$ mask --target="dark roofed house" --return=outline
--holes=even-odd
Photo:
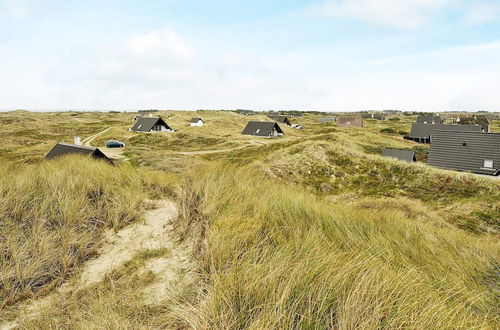
[[[423,124],[443,124],[443,119],[439,116],[417,116],[417,118],[416,123]]]
[[[284,124],[288,126],[292,126],[292,125],[287,116],[279,115],[276,116],[270,115],[267,117],[269,118],[279,123],[280,123]]]
[[[270,138],[273,137],[283,136],[284,134],[282,130],[276,122],[264,122],[250,121],[245,128],[242,134],[247,135],[251,135]]]
[[[101,159],[111,163],[111,160],[101,151],[97,148],[88,147],[84,146],[70,144],[58,142],[45,157],[47,159],[53,159],[62,156],[73,154],[83,155],[90,156],[97,159]]]
[[[173,132],[174,130],[162,119],[158,117],[137,117],[136,122],[130,130],[137,132]]]
[[[382,156],[397,159],[401,161],[407,162],[410,163],[416,162],[416,157],[415,152],[410,150],[392,149],[384,149],[382,152]]]
[[[475,125],[457,125],[435,124],[431,124],[413,123],[409,136],[406,139],[421,143],[431,143],[433,132],[439,130],[451,131],[474,132],[482,132],[481,126]]]
[[[498,176],[500,173],[500,133],[465,132],[457,131],[443,131],[439,130],[434,133],[428,159],[428,165],[447,169],[481,174]]]
[[[200,118],[192,118],[190,121],[190,126],[200,126],[200,127],[204,125],[204,121]]]
[[[340,116],[338,117],[337,118],[337,126],[340,127],[363,127],[363,118],[360,116]]]

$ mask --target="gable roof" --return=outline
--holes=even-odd
[[[455,125],[437,124],[431,124],[413,123],[409,137],[412,138],[428,138],[433,135],[433,132],[439,130],[451,131],[474,132],[482,132],[482,127],[479,125],[459,125],[453,124]]]
[[[398,159],[398,160],[407,162],[409,163],[416,162],[416,157],[415,152],[410,150],[392,149],[383,149],[382,154],[382,156],[387,157]]]
[[[200,118],[192,118],[190,121],[190,123],[198,123],[198,121],[200,121],[205,122]]]
[[[45,157],[47,159],[53,159],[62,156],[70,154],[77,154],[90,156],[97,159],[102,159],[106,161],[111,162],[111,160],[101,151],[97,148],[88,147],[84,146],[70,144],[59,142],[49,152]]]
[[[442,120],[440,116],[417,116],[417,118],[416,123],[427,124],[443,124],[443,118]]]
[[[268,115],[268,119],[269,118],[279,123],[283,123],[289,125],[290,125],[290,122],[287,116],[281,115]]]
[[[336,120],[337,122],[337,126],[343,127],[348,126],[359,127],[363,127],[363,118],[360,116],[338,116]]]
[[[137,121],[136,122],[131,129],[132,131],[141,132],[150,132],[154,126],[159,125],[164,126],[168,129],[171,129],[167,123],[162,119],[158,117],[138,117]]]
[[[458,131],[440,131],[434,133],[432,142],[428,158],[428,165],[452,170],[472,172],[480,174],[495,175],[500,175],[500,133],[456,132]],[[493,160],[493,169],[488,169],[484,167],[484,160]]]
[[[274,128],[275,129],[276,129],[278,133],[284,134],[282,130],[276,122],[264,122],[250,121],[245,128],[242,133],[242,134],[247,135],[251,135],[267,137],[271,135]]]

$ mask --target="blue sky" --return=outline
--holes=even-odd
[[[500,111],[500,1],[496,0],[248,0],[244,1],[144,0],[80,0],[0,0],[0,109],[139,109],[149,108],[172,109],[235,109],[296,109],[330,111],[348,111],[370,109],[434,110],[479,110]]]

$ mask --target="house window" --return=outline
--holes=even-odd
[[[255,133],[256,134],[258,134],[260,131],[260,129],[257,129]]]
[[[493,160],[484,160],[484,168],[493,168]]]
[[[464,147],[468,145],[467,144],[466,142],[463,142],[463,145]]]

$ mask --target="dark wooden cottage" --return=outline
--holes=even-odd
[[[274,115],[270,115],[267,117],[274,121],[278,123],[284,124],[284,125],[288,126],[292,126],[292,125],[287,116],[280,115],[272,116]]]
[[[59,157],[73,154],[89,156],[98,159],[104,160],[108,162],[112,161],[101,151],[97,148],[83,146],[64,143],[58,142],[45,157],[45,159],[53,159]]]
[[[417,116],[417,118],[416,123],[423,124],[443,124],[443,119],[439,116]]]
[[[276,122],[264,122],[250,121],[245,128],[242,133],[242,134],[246,135],[250,135],[269,138],[282,136],[285,134],[280,127]]]
[[[498,176],[500,173],[500,133],[465,132],[457,131],[445,131],[439,130],[434,133],[428,159],[428,165],[452,170],[469,172],[488,175]]]
[[[174,131],[162,118],[158,117],[137,117],[136,122],[130,130],[137,132],[172,132]]]

